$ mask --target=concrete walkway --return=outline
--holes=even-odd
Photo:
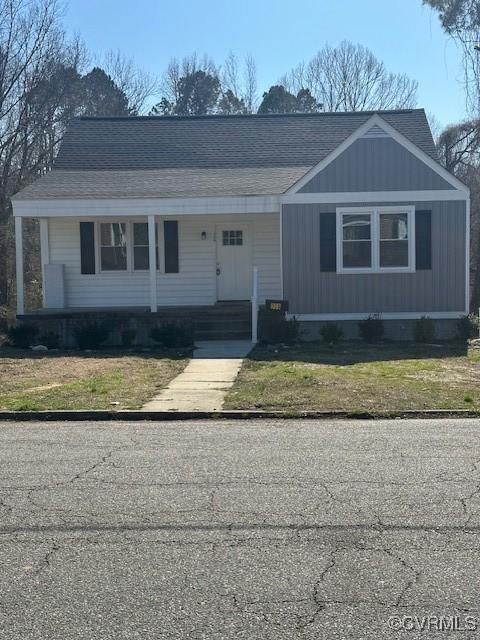
[[[193,358],[182,373],[172,380],[168,386],[142,408],[146,411],[215,411],[222,409],[224,398],[228,389],[232,386],[234,381],[238,374],[244,358],[252,348],[252,343],[248,341],[209,341],[196,343],[196,347]]]

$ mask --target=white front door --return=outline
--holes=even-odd
[[[251,280],[252,276],[251,257],[251,240],[248,225],[233,223],[217,226],[216,231],[217,257],[217,294],[218,300],[248,300],[251,296]]]

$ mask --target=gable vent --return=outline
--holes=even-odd
[[[371,138],[390,137],[380,126],[376,125],[375,125],[365,133],[362,137],[363,138]]]

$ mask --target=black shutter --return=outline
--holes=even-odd
[[[81,267],[81,274],[95,274],[95,243],[94,222],[80,222],[80,245]]]
[[[179,261],[178,238],[178,221],[164,221],[164,245],[165,267],[165,273],[179,273]]]
[[[431,210],[420,210],[415,212],[415,235],[416,257],[416,270],[430,270],[432,267],[432,250],[431,227]]]
[[[330,272],[336,271],[336,213],[320,213],[320,267],[321,271]]]

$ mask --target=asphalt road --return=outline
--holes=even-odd
[[[233,422],[112,424],[0,424],[0,640],[38,640],[181,639],[283,639],[480,638],[480,421],[432,421],[330,422]]]

